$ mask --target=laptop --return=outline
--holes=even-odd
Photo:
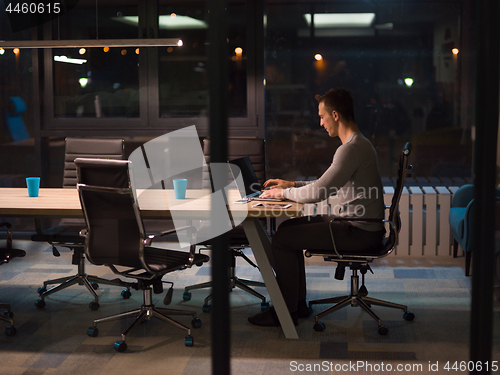
[[[269,201],[283,201],[285,198],[259,198],[259,197],[265,189],[259,182],[249,156],[239,158],[228,161],[229,168],[231,172],[233,179],[236,183],[238,189],[243,197],[242,199],[258,200]],[[241,174],[244,186],[239,186],[237,182],[236,176],[238,176],[237,169],[232,167],[233,165],[239,167]]]

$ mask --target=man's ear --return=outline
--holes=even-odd
[[[331,116],[332,114],[332,118],[336,121],[338,121],[340,117],[339,113],[335,110],[333,110]]]

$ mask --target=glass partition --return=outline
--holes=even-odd
[[[139,57],[140,49],[136,47],[106,47],[53,49],[52,55],[54,98],[54,118],[135,118],[140,117],[139,96]],[[112,3],[99,3],[96,9],[96,2],[80,1],[75,8],[52,22],[52,39],[131,39],[138,38],[138,5],[119,5]]]
[[[183,42],[182,48],[163,47],[159,48],[158,78],[159,100],[159,114],[160,118],[177,117],[207,117],[208,99],[208,42],[209,10],[206,2],[184,2],[160,1],[160,7],[158,19],[159,27],[159,38],[180,38]],[[229,117],[246,117],[247,110],[247,16],[245,3],[230,1],[228,6],[229,20],[229,31],[227,41],[227,58],[229,62],[229,94],[228,113]]]
[[[125,47],[83,48],[53,49],[54,105],[54,118],[90,117],[94,118],[111,117],[125,117],[130,118],[139,117],[139,47]]]
[[[0,187],[26,187],[25,177],[36,175],[35,148],[34,138],[35,134],[35,112],[34,104],[32,50],[19,48],[9,49],[0,48],[0,178]],[[30,40],[32,36],[31,30],[22,24],[11,24],[8,12],[0,12],[0,39],[10,41],[23,41]]]
[[[412,160],[415,170],[415,177],[457,180],[458,185],[471,177],[472,140],[471,135],[472,121],[461,116],[467,103],[460,101],[460,61],[463,38],[461,34],[461,4],[457,2],[330,2],[286,3],[267,0],[265,25],[266,89],[266,131],[268,143],[269,176],[280,176],[283,170],[292,170],[286,178],[306,178],[319,176],[331,162],[338,141],[331,140],[319,125],[316,96],[334,87],[342,87],[351,90],[355,103],[356,121],[361,131],[371,140],[378,152],[381,172],[384,177],[393,178],[397,170],[397,158],[405,142],[412,141],[414,148]]]

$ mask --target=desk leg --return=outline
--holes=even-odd
[[[285,336],[288,339],[298,339],[298,335],[275,277],[271,264],[272,261],[271,244],[262,226],[257,218],[247,218],[242,224],[246,235],[248,239],[255,257],[265,284],[276,312]]]

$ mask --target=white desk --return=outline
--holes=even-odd
[[[265,217],[294,217],[301,216],[302,204],[292,203],[292,207],[284,210],[272,208],[260,208],[252,207],[256,202],[251,202],[247,204],[233,204],[234,198],[230,193],[229,198],[230,202],[229,208],[233,217],[238,215],[238,211],[247,216],[242,224],[255,257],[267,289],[281,324],[285,337],[291,339],[298,339],[298,335],[279,288],[271,265],[273,261],[270,241],[258,219]],[[26,188],[0,188],[0,217],[83,217],[77,189],[49,188],[41,188],[38,197],[28,197]],[[173,196],[173,191],[167,190],[150,190],[146,192],[139,190],[137,194],[142,217],[154,219],[168,219],[172,217],[167,201]],[[208,218],[210,214],[210,196],[206,192],[194,190],[188,190],[182,204],[171,207],[177,214],[184,214],[188,217]]]

